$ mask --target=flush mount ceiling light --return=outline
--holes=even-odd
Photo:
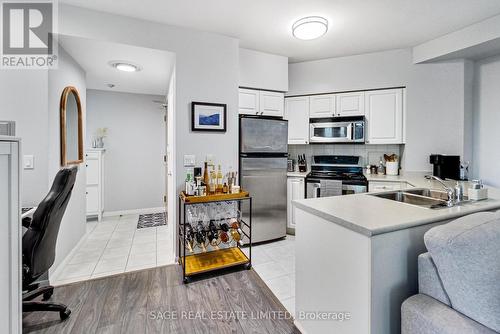
[[[301,40],[310,40],[318,38],[322,36],[327,32],[328,28],[328,22],[325,18],[318,16],[310,16],[301,19],[295,22],[292,27],[292,32],[293,36]]]
[[[138,65],[134,64],[130,62],[120,61],[113,61],[109,62],[109,65],[118,70],[126,72],[136,72],[141,70],[141,67]]]

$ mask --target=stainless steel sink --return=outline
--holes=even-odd
[[[413,192],[407,191],[398,191],[375,194],[371,194],[373,196],[386,199],[404,203],[417,206],[422,207],[433,209],[446,208],[447,206],[447,201],[440,196],[442,194],[432,193],[433,197],[429,196],[420,195],[417,190],[413,190]],[[424,194],[426,189],[425,189],[417,189],[422,191]],[[445,198],[447,198],[447,194],[444,193]],[[428,195],[431,195],[430,191]]]
[[[404,190],[404,192],[411,194],[427,197],[442,200],[447,202],[448,196],[447,192],[443,191],[435,190],[431,189],[427,189],[423,188],[425,189],[412,189]],[[467,196],[463,196],[463,201],[468,201],[468,197]]]

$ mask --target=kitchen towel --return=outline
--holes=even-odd
[[[342,181],[336,180],[322,180],[321,179],[320,184],[321,197],[326,197],[337,196],[342,195]]]

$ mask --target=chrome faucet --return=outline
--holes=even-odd
[[[448,208],[454,206],[457,202],[457,197],[454,189],[450,187],[440,178],[436,176],[432,175],[426,175],[425,178],[429,180],[433,180],[433,179],[439,182],[443,187],[446,191],[448,196],[447,204]]]

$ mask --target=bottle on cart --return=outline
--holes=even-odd
[[[232,218],[230,222],[231,222],[231,228],[235,230],[240,234],[242,234],[242,230],[240,229],[240,225],[237,219],[236,218]]]
[[[218,233],[214,220],[210,220],[208,227],[208,239],[210,244],[215,245],[219,238],[218,236]]]
[[[200,221],[199,220],[197,227],[197,229],[195,233],[195,237],[196,241],[205,252],[206,250],[205,243],[206,239],[205,230],[202,222]]]
[[[186,245],[190,253],[194,252],[193,251],[194,243],[194,232],[192,227],[190,223],[186,223],[186,234],[185,238],[186,242]]]
[[[212,195],[216,193],[216,180],[217,176],[215,170],[212,170],[210,173],[210,182],[209,186],[210,190],[210,194],[212,194]]]
[[[228,232],[230,228],[229,224],[226,222],[224,221],[220,223],[220,229],[225,232]]]
[[[216,176],[217,180],[216,185],[216,192],[218,193],[222,193],[223,191],[223,176],[221,168],[221,166],[219,163],[218,168],[217,174]]]
[[[231,228],[230,233],[233,239],[237,244],[242,245],[241,239],[241,235],[236,229],[232,229]]]
[[[206,160],[204,163],[203,181],[204,184],[207,188],[208,190],[209,181],[210,183],[208,167],[208,163]]]

